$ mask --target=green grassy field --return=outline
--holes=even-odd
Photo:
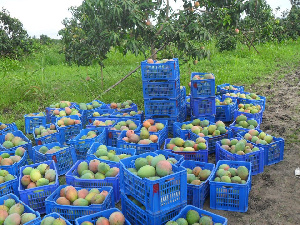
[[[23,129],[24,125],[24,120],[23,115],[32,112],[44,111],[44,109],[52,103],[62,100],[66,100],[74,102],[91,102],[106,89],[139,65],[145,57],[131,54],[124,56],[116,52],[111,52],[105,62],[105,67],[103,71],[104,77],[104,84],[102,88],[101,79],[100,67],[96,65],[86,67],[73,65],[68,67],[64,59],[64,55],[59,53],[62,48],[57,45],[48,47],[44,45],[41,50],[19,61],[7,59],[0,59],[0,76],[2,88],[0,102],[0,121],[7,123],[14,122],[18,125],[19,129]],[[235,51],[219,53],[212,43],[205,48],[211,50],[211,58],[199,61],[198,65],[193,65],[192,61],[188,63],[180,65],[181,81],[181,85],[188,87],[191,72],[210,72],[215,74],[216,78],[216,84],[229,83],[243,85],[247,88],[259,78],[272,73],[283,68],[286,70],[293,70],[299,65],[300,57],[299,51],[300,47],[300,39],[296,41],[288,41],[280,44],[272,43],[262,44],[256,46],[260,54],[257,54],[252,48],[250,52],[246,45],[239,44]],[[143,99],[141,73],[140,69],[121,84],[111,91],[102,96],[98,99],[107,103],[114,102],[120,102],[130,99],[137,103],[140,108],[143,109]],[[88,75],[92,80],[86,81]]]

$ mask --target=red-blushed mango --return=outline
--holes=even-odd
[[[161,177],[163,177],[171,174],[172,172],[172,166],[170,162],[166,160],[163,160],[159,161],[156,165],[156,173]]]
[[[113,212],[109,217],[109,221],[110,225],[124,225],[125,223],[125,219],[124,215],[120,212]]]
[[[153,125],[149,127],[148,130],[150,132],[157,132],[158,131],[156,126]]]
[[[78,194],[78,198],[84,198],[88,195],[89,191],[86,189],[82,189],[77,192]]]
[[[154,143],[157,143],[158,139],[158,136],[156,135],[150,135],[149,139]]]
[[[21,216],[17,213],[13,213],[9,215],[5,220],[4,225],[19,225],[21,222]]]
[[[70,201],[66,198],[64,197],[59,197],[56,201],[57,204],[62,205],[71,205]]]
[[[134,132],[133,130],[128,130],[126,133],[126,137],[128,138],[135,133]]]
[[[31,180],[29,175],[24,175],[21,179],[21,181],[22,185],[27,186],[30,184]]]
[[[34,182],[30,182],[27,187],[27,189],[29,189],[37,187],[35,183]]]
[[[89,163],[89,170],[93,172],[93,173],[97,173],[98,171],[98,167],[100,163],[100,161],[95,159],[93,161],[92,159]]]
[[[96,224],[97,225],[110,225],[109,220],[108,219],[104,217],[101,217],[97,219]]]
[[[5,210],[0,210],[0,224],[3,224],[4,220],[8,217],[8,212]]]
[[[78,194],[76,189],[74,188],[68,188],[68,190],[66,192],[66,197],[70,202],[74,202],[78,197]]]

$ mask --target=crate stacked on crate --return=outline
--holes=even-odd
[[[192,118],[196,117],[196,118],[208,116],[212,116],[214,117],[216,113],[215,96],[215,78],[213,74],[209,73],[202,73],[195,72],[191,73],[191,97],[190,101],[191,109],[191,114]]]
[[[151,152],[127,158],[121,160],[120,167],[120,182],[122,205],[122,212],[131,224],[143,225],[146,224],[165,224],[175,216],[176,216],[183,207],[186,206],[187,198],[187,180],[186,169],[181,166],[176,166],[167,161],[165,155],[158,155],[155,153]],[[149,166],[148,159],[150,163]]]
[[[88,151],[93,143],[97,142],[101,143],[106,144],[107,140],[107,132],[106,128],[101,128],[91,129],[85,128],[87,129],[82,129],[78,135],[72,139],[67,142],[69,145],[73,145],[75,149],[77,159],[85,159]]]
[[[185,88],[180,86],[180,75],[178,59],[175,58],[170,60],[154,61],[150,59],[141,62],[141,67],[143,87],[143,91],[145,114],[145,118],[159,119],[159,118],[168,120],[169,127],[168,132],[172,134],[172,123],[182,121],[185,119],[186,110],[185,104],[186,106],[185,100],[186,92]]]
[[[46,115],[42,112],[38,113],[32,113],[26,114],[24,115],[25,123],[25,133],[28,134],[32,134],[34,131],[34,127],[39,126],[45,126],[46,124]]]
[[[225,84],[218,85],[217,88],[217,92],[221,94],[221,95],[223,94],[237,92],[244,92],[244,86],[240,86],[232,85],[228,83],[223,83]]]

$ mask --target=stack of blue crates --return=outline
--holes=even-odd
[[[145,112],[145,118],[160,119],[168,120],[169,127],[168,131],[172,134],[172,124],[175,122],[181,122],[185,120],[186,116],[186,104],[185,100],[186,96],[186,91],[185,87],[180,87],[180,75],[178,59],[175,58],[170,60],[164,60],[160,63],[155,60],[154,63],[147,63],[147,60],[141,62],[141,67],[143,87],[144,104]]]
[[[212,78],[207,79],[206,74],[209,74],[207,73],[202,73],[194,72],[192,73],[191,74],[191,98],[190,102],[191,110],[191,117],[194,118],[213,117],[216,115],[215,94],[215,78],[213,74],[210,74],[213,76],[213,80]]]

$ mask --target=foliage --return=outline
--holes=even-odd
[[[218,37],[217,36],[217,41],[216,46],[221,52],[226,50],[230,51],[236,49],[237,41],[236,36],[235,38],[234,34],[230,34],[229,32],[225,33],[220,33]]]
[[[41,36],[40,34],[40,43],[43,45],[47,45],[51,44],[51,38],[46,35],[42,34]]]
[[[31,52],[31,40],[30,40],[26,30],[23,29],[23,25],[18,19],[14,18],[12,18],[7,10],[3,9],[0,12],[0,57],[11,57],[18,58],[25,53],[27,53]]]
[[[140,1],[132,0],[85,0],[80,6],[71,8],[72,17],[63,21],[65,28],[59,32],[65,45],[66,60],[69,62],[74,62],[80,65],[88,65],[96,62],[103,66],[103,62],[112,46],[123,54],[131,52],[137,55],[141,53],[145,56],[150,48],[152,53],[158,48],[162,46],[166,43],[173,43],[177,48],[193,58],[201,58],[203,52],[197,44],[203,40],[207,40],[209,36],[206,30],[202,27],[197,14],[187,10],[182,10],[178,12],[174,12],[168,2],[160,0],[154,2],[145,0]],[[184,1],[186,5],[192,1]]]
[[[299,24],[300,18],[300,7],[298,7],[295,5],[293,5],[286,19],[285,20],[285,26],[287,31],[287,35],[293,39],[296,40],[300,35],[300,22]]]

